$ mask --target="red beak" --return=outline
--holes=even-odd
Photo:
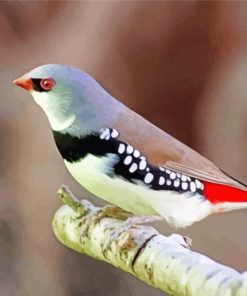
[[[13,85],[14,84],[23,88],[29,91],[33,89],[33,84],[31,78],[30,78],[25,75],[13,81]]]

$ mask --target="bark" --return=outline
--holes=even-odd
[[[165,236],[161,234],[151,226],[143,225],[135,225],[119,234],[115,241],[110,241],[106,247],[105,242],[109,240],[109,235],[124,223],[123,219],[119,219],[107,217],[102,217],[98,220],[94,219],[101,210],[101,208],[96,207],[86,200],[80,201],[63,185],[58,192],[58,195],[65,205],[58,209],[54,216],[53,225],[54,232],[59,241],[68,247],[76,251],[106,262],[133,275],[148,285],[161,290],[165,292],[169,295],[186,296],[224,296],[228,295],[247,296],[247,272],[240,273],[229,267],[220,264],[205,256],[190,249],[190,240],[178,234],[173,234],[169,236]]]

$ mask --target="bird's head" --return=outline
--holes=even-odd
[[[21,77],[13,81],[13,83],[29,91],[33,97],[35,102],[43,109],[47,116],[53,130],[57,131],[85,134],[103,127],[108,118],[113,116],[109,112],[109,108],[112,104],[116,105],[116,100],[112,97],[91,77],[85,72],[79,69],[67,65],[47,64],[38,67],[25,74]]]

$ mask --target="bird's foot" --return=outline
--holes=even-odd
[[[126,220],[128,217],[128,213],[126,212],[122,209],[118,207],[112,205],[108,205],[101,208],[97,208],[93,207],[90,209],[90,213],[86,215],[83,219],[81,231],[81,236],[87,236],[90,225],[94,225],[98,223],[101,219],[106,217],[119,219],[122,220]],[[87,202],[86,200],[82,200],[81,203]],[[89,207],[87,203],[87,208]]]
[[[127,236],[129,234],[129,230],[133,227],[138,227],[138,224],[143,224],[155,222],[159,221],[163,221],[164,219],[163,217],[156,215],[152,215],[154,216],[134,216],[129,218],[124,222],[123,222],[121,226],[115,230],[109,233],[108,239],[105,242],[103,246],[103,251],[106,251],[109,247],[110,249],[111,244],[116,241],[120,239],[118,238],[125,232]],[[131,242],[127,244],[123,244],[122,247],[129,248],[133,247],[132,246]]]
[[[191,238],[187,236],[183,236],[178,234],[170,234],[172,235],[168,236],[177,242],[183,247],[189,249],[193,248],[192,247],[192,240]]]

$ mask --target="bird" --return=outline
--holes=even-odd
[[[247,208],[247,185],[224,172],[211,161],[154,125],[119,101],[106,91],[96,80],[83,70],[68,65],[52,64],[45,64],[37,67],[12,82],[27,90],[46,115],[50,124],[57,147],[69,172],[79,184],[98,197],[115,206],[145,221],[165,220],[172,226],[176,228],[184,228],[207,217],[212,214]]]

